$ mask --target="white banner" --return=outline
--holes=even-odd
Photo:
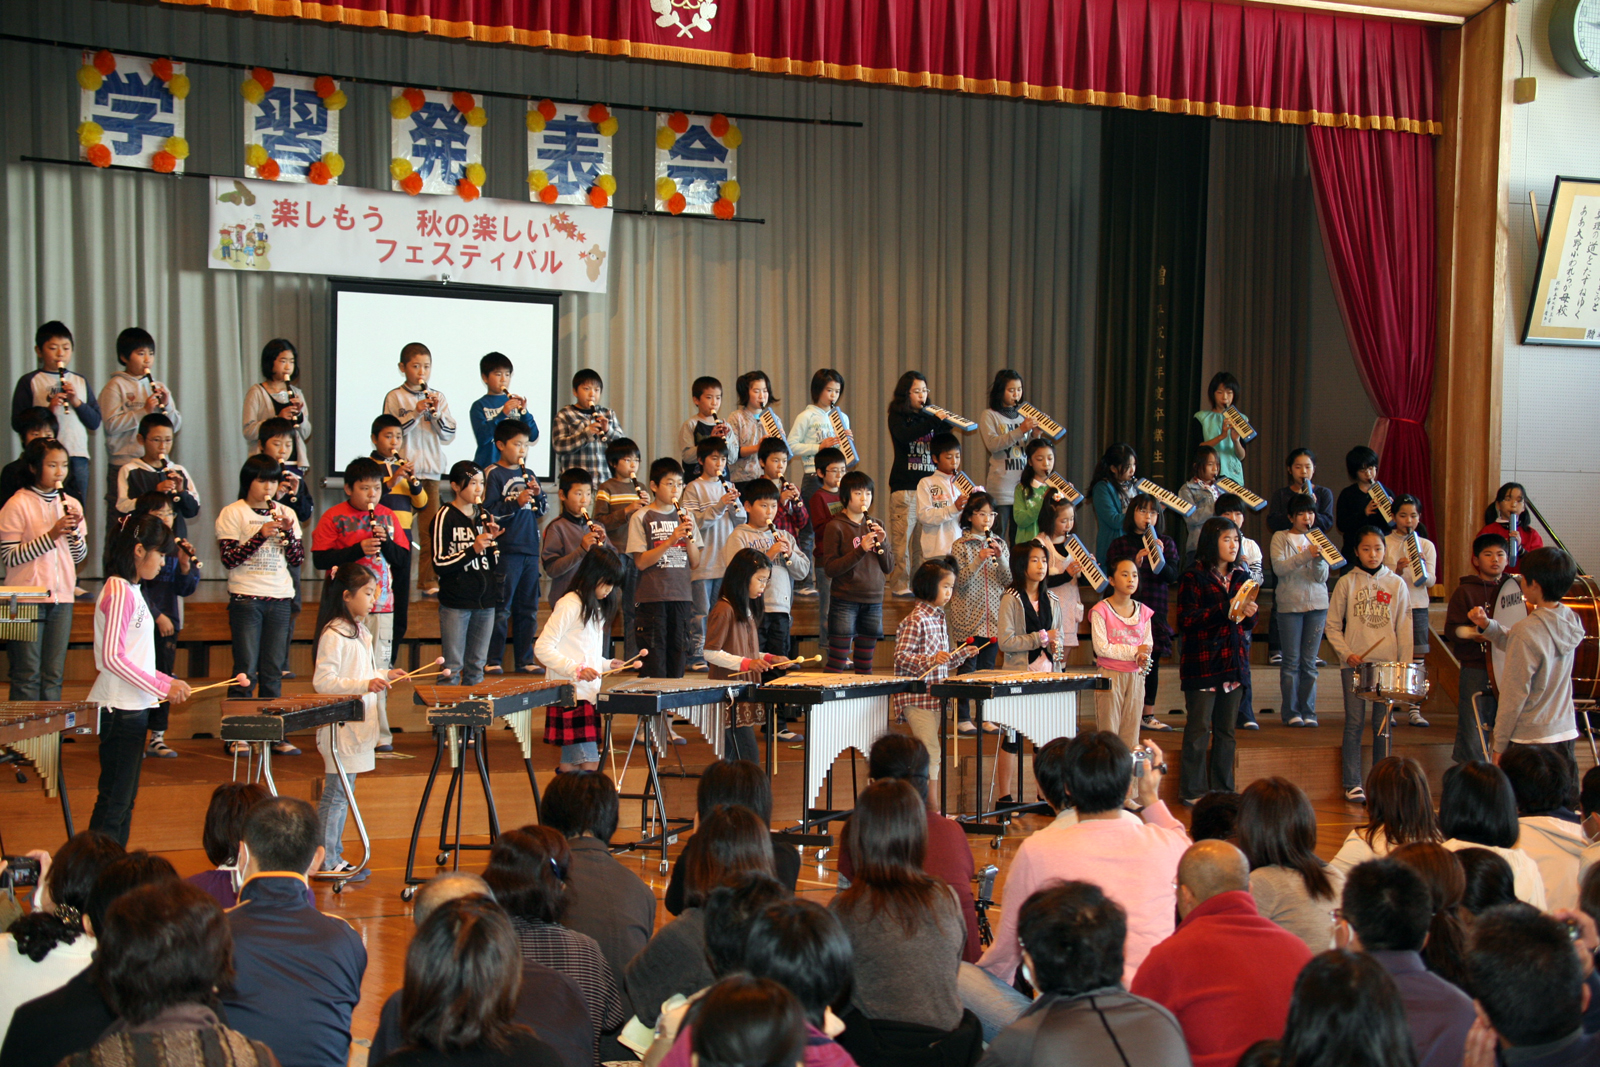
[[[244,137],[247,148],[247,163],[261,178],[300,184],[315,179],[314,184],[336,183],[344,165],[339,153],[339,121],[345,98],[333,79],[281,74],[258,69],[242,84]],[[329,90],[328,97],[319,92],[318,83]],[[321,161],[325,167],[313,173],[312,167]],[[258,78],[265,77],[270,84],[263,85]]]
[[[482,188],[482,154],[484,110],[473,94],[462,92],[427,91],[396,87],[391,98],[391,175],[394,192],[448,194],[461,192],[459,182],[476,177],[467,199],[473,199]]]
[[[723,115],[699,116],[677,112],[658,114],[656,165],[656,210],[678,214],[711,215],[726,219],[734,217],[740,193],[737,178],[737,150],[742,141],[742,132]]]
[[[465,283],[604,293],[612,211],[483,198],[470,204],[353,187],[306,185],[290,188],[273,182],[212,177],[208,263],[213,268]]]
[[[82,158],[98,166],[112,165],[144,167],[170,173],[182,173],[189,150],[185,139],[185,100],[188,84],[184,63],[85,50],[78,78],[81,90],[79,138]],[[170,85],[178,85],[176,94]]]
[[[541,202],[606,207],[616,187],[613,165],[613,139],[618,123],[604,105],[555,104],[547,100],[529,104],[527,137],[529,198]]]

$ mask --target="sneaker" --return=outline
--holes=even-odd
[[[708,664],[704,661],[700,661],[688,665],[687,669],[691,672],[698,673],[704,673],[708,672]]]
[[[235,757],[240,756],[248,756],[250,753],[250,746],[247,742],[241,741],[234,741],[232,742],[224,742],[224,748],[225,754]]]
[[[1282,661],[1282,656],[1281,652],[1270,653],[1268,661],[1270,665],[1281,665]]]
[[[904,588],[895,590],[892,595],[898,598],[909,598],[913,596],[912,591],[908,588]]]
[[[1303,725],[1308,728],[1315,728],[1319,726],[1319,723],[1315,716],[1308,716],[1303,720]]]
[[[503,673],[503,668],[501,664],[497,663],[493,664],[486,664],[483,669],[486,674],[499,674]]]
[[[295,679],[297,676],[293,670],[285,668],[282,672],[282,678],[287,679]]]
[[[439,589],[437,585],[429,587],[425,587],[419,590],[419,594],[425,598],[436,598],[439,594]]]
[[[1255,730],[1259,730],[1259,723],[1255,720],[1250,720],[1237,723],[1235,729]]]
[[[1016,801],[1012,795],[1006,794],[996,799],[994,805],[996,810],[1016,806]]]
[[[1409,725],[1417,727],[1428,727],[1430,724],[1421,714],[1419,709],[1414,708],[1409,711],[1408,721]]]
[[[1348,802],[1359,803],[1366,803],[1366,797],[1364,790],[1361,786],[1354,786],[1344,791],[1344,797]]]
[[[1300,715],[1292,715],[1286,720],[1285,725],[1289,727],[1301,727],[1305,725],[1304,720]]]
[[[1195,797],[1197,798],[1181,798],[1179,803],[1183,806],[1189,808],[1194,808],[1201,798]]]
[[[1158,719],[1154,714],[1143,716],[1141,724],[1141,729],[1157,732],[1170,732],[1172,727]]]
[[[374,752],[384,753],[393,752],[393,746],[391,742],[390,744],[382,744],[375,746]]]
[[[818,597],[818,591],[814,588],[803,588],[795,590],[796,595],[804,597]]]
[[[145,751],[146,758],[176,758],[178,753],[166,745],[163,738],[152,738]]]
[[[334,866],[315,873],[311,877],[322,879],[338,879],[348,882],[358,882],[367,880],[370,876],[370,869],[363,867],[358,869],[348,861],[342,859]]]
[[[301,755],[301,750],[290,742],[286,740],[272,743],[272,750],[275,755],[286,756],[296,756]]]
[[[803,741],[803,735],[787,728],[782,728],[777,731],[776,735],[777,739],[786,742]]]
[[[975,724],[970,721],[962,721],[957,724],[956,730],[958,734],[965,735],[974,735],[978,732]]]
[[[1315,667],[1320,668],[1325,666],[1326,664],[1325,660],[1319,656],[1315,660]]]

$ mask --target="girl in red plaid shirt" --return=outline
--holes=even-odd
[[[952,598],[957,570],[952,559],[947,556],[925,561],[913,576],[911,589],[918,602],[897,627],[894,657],[895,675],[921,678],[930,684],[947,678],[951,664],[961,664],[975,653],[975,646],[967,645],[951,651],[945,608]],[[904,718],[915,737],[922,742],[930,754],[943,751],[939,738],[940,699],[927,695],[897,694],[891,698],[896,715]],[[943,761],[941,757],[930,762],[929,781],[937,781]]]

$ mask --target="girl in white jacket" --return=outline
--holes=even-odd
[[[557,773],[598,769],[601,719],[595,705],[603,672],[620,667],[623,662],[607,658],[603,653],[610,646],[610,626],[617,606],[615,595],[624,578],[624,567],[617,554],[603,545],[592,547],[579,564],[568,592],[557,600],[535,644],[536,659],[547,668],[547,680],[572,682],[575,703],[570,707],[548,706],[544,743],[562,746]]]
[[[1325,634],[1340,659],[1345,711],[1342,745],[1342,780],[1347,801],[1364,802],[1366,798],[1361,785],[1361,735],[1369,704],[1354,691],[1359,666],[1365,662],[1408,663],[1412,657],[1412,629],[1409,594],[1405,581],[1383,564],[1385,548],[1383,531],[1370,525],[1356,533],[1356,558],[1336,585],[1330,598]],[[1373,708],[1373,762],[1389,755],[1389,737],[1379,735],[1382,716]]]
[[[324,726],[317,731],[316,744],[324,759],[326,778],[319,805],[319,820],[325,852],[322,876],[341,877],[357,873],[354,866],[342,858],[342,839],[350,803],[333,757],[334,745],[348,775],[374,770],[378,730],[377,695],[406,673],[398,668],[385,671],[376,664],[372,633],[365,624],[380,592],[375,573],[357,561],[329,569],[323,592],[317,625],[314,689],[319,694],[362,695],[364,716],[361,721]]]

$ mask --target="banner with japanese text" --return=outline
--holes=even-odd
[[[278,74],[264,68],[254,68],[241,84],[246,162],[259,178],[285,182],[323,184],[336,183],[345,166],[339,151],[339,118],[347,97],[333,78]]]
[[[391,123],[391,155],[390,172],[394,191],[415,195],[455,193],[468,202],[480,196],[485,177],[482,161],[483,131],[487,113],[473,94],[465,91],[448,92],[396,87],[390,101]]]
[[[590,207],[541,204],[483,198],[471,204],[354,187],[307,184],[290,188],[275,182],[212,177],[208,261],[213,269],[271,271],[406,280],[443,281],[528,288],[604,292],[613,212]]]
[[[84,53],[77,78],[81,91],[80,120],[78,134],[82,159],[99,167],[115,165],[147,168],[165,173],[182,173],[189,149],[185,136],[185,100],[190,86],[183,62],[122,55],[102,50]]]
[[[607,207],[616,190],[613,162],[613,141],[619,122],[605,105],[558,104],[546,99],[530,105],[526,118],[529,198],[549,205],[554,203]]]
[[[742,132],[723,115],[701,116],[676,112],[659,114],[656,134],[655,209],[675,214],[712,215],[726,220],[734,217],[740,192],[737,176],[738,149],[742,141]]]

